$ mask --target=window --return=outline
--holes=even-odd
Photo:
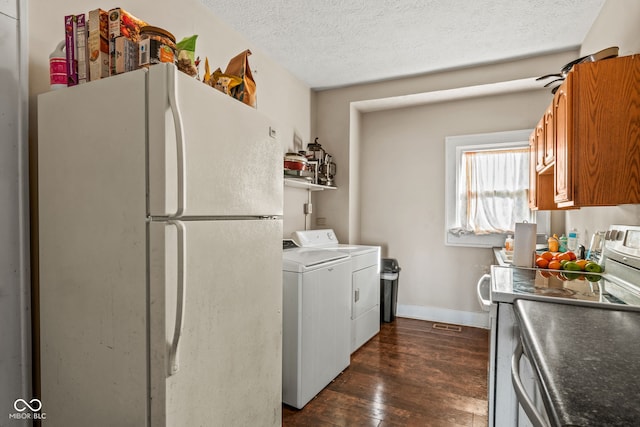
[[[529,151],[528,140],[531,130],[446,137],[446,171],[447,175],[445,203],[446,207],[446,243],[450,245],[489,247],[502,246],[507,235],[513,233],[517,222],[537,222],[539,234],[548,233],[548,213],[538,213],[530,211],[528,207],[529,171]]]
[[[458,168],[456,219],[457,232],[481,234],[513,232],[515,222],[532,221],[531,212],[528,207],[529,163],[529,148],[521,148],[485,149],[465,150],[461,151],[461,163]]]

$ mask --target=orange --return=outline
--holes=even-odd
[[[571,260],[571,255],[570,257],[569,253],[565,252],[558,255],[557,259],[560,260]]]
[[[541,268],[547,268],[548,264],[549,266],[549,261],[546,259],[542,257],[538,257],[536,260],[536,265]]]
[[[561,265],[560,261],[554,260],[552,260],[552,261],[548,263],[548,268],[554,270],[559,270],[561,269]]]
[[[573,261],[577,259],[577,257],[575,253],[571,251],[567,251],[569,252],[565,252],[570,255],[570,260]]]
[[[550,252],[547,251],[542,253],[541,252],[540,256],[548,261],[552,260],[553,258],[553,254]]]
[[[579,265],[580,269],[584,271],[585,269],[585,265],[590,261],[586,260],[582,259],[583,260],[578,260],[575,262]]]

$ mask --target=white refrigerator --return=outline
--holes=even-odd
[[[156,66],[38,96],[39,263],[41,402],[48,426],[281,426],[282,258],[282,216],[283,210],[282,149],[268,120],[254,109],[177,71],[171,64]]]

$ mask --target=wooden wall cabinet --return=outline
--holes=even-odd
[[[538,155],[540,152],[538,142],[537,133],[535,129],[530,136],[530,167],[529,206],[531,210],[550,210],[557,209],[553,195],[554,184],[553,165],[540,173],[538,171]]]
[[[573,191],[574,187],[572,179],[573,166],[572,163],[573,157],[578,155],[573,153],[573,145],[574,135],[572,131],[573,127],[573,121],[571,99],[572,91],[573,73],[569,73],[566,78],[564,83],[558,89],[554,97],[553,106],[557,120],[554,136],[556,157],[555,170],[554,201],[559,204],[570,205],[574,198]]]
[[[550,110],[545,111],[543,118],[544,142],[536,140],[535,166],[536,176],[530,185],[535,201],[534,207],[540,209],[578,208],[584,206],[599,206],[640,203],[640,54],[575,65],[556,92]],[[549,192],[552,196],[551,208],[546,207],[546,197]],[[548,191],[549,179],[548,175],[553,176],[553,191]],[[540,123],[532,135],[533,140],[539,136]],[[552,149],[547,145],[552,140]]]
[[[553,165],[554,161],[554,150],[555,150],[553,137],[554,135],[554,116],[553,103],[551,103],[540,120],[533,133],[535,140],[536,149],[535,156],[536,160],[535,165],[536,171],[544,174],[544,170]]]

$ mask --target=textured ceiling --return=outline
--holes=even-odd
[[[579,47],[606,0],[316,0],[201,0],[214,14],[248,39],[254,45],[311,87],[319,89],[369,82],[531,56]]]

